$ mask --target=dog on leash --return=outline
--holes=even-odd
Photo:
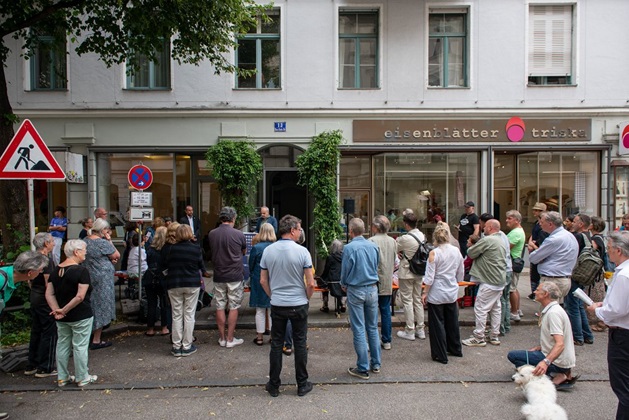
[[[554,385],[547,375],[543,375],[537,376],[533,374],[535,367],[530,365],[525,365],[518,368],[516,373],[512,377],[516,384],[523,390],[528,402],[522,406],[520,412],[525,416],[527,420],[567,420],[567,413],[561,406],[556,403],[556,389]]]

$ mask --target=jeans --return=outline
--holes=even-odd
[[[171,331],[172,324],[170,303],[162,286],[158,284],[149,283],[144,285],[147,299],[147,326],[150,328],[154,328],[156,321],[158,300],[160,307],[160,321],[162,327],[167,327]]]
[[[375,284],[368,286],[349,286],[347,289],[347,301],[349,312],[350,323],[353,334],[353,342],[355,351],[357,354],[357,369],[361,372],[367,372],[370,368],[381,368],[380,340],[378,333],[378,290]]]
[[[295,371],[298,388],[304,387],[308,381],[307,362],[307,352],[306,345],[307,341],[308,317],[309,304],[288,307],[272,306],[271,311],[272,326],[271,327],[271,348],[269,357],[270,361],[269,386],[275,389],[279,388],[281,384],[281,376],[284,340],[285,340],[287,325],[289,319],[292,326],[294,345]]]
[[[593,340],[594,336],[590,328],[586,312],[583,304],[581,300],[573,296],[573,292],[579,288],[581,288],[575,281],[571,281],[571,285],[569,293],[564,297],[564,307],[571,323],[574,340],[583,344],[584,339]]]
[[[516,368],[520,367],[527,364],[530,365],[535,366],[546,357],[541,351],[513,350],[508,353],[507,357],[510,362],[514,364]],[[550,376],[551,373],[566,373],[571,369],[567,368],[561,368],[553,364],[552,364],[547,368],[546,374]]]
[[[391,295],[385,295],[387,296],[380,295],[378,298],[378,304],[380,313],[381,323],[381,339],[383,343],[390,343],[392,339],[391,337],[392,333],[391,308]]]
[[[195,315],[200,287],[182,287],[168,290],[168,292],[172,307],[172,340],[173,348],[189,350],[193,342],[193,334],[195,322]]]
[[[88,368],[88,351],[94,318],[91,317],[83,320],[72,322],[57,322],[58,336],[57,347],[56,351],[57,357],[58,380],[68,380],[70,375],[68,369],[68,362],[71,351],[73,355],[75,377],[77,382],[87,379],[89,375]]]
[[[51,372],[55,369],[56,359],[57,331],[57,326],[54,317],[50,315],[51,310],[46,301],[44,294],[35,291],[31,291],[30,300],[32,321],[28,357],[28,365],[33,368],[47,372]]]
[[[510,293],[510,289],[512,278],[513,272],[507,272],[506,277],[507,281],[502,293],[500,300],[501,306],[501,318],[500,333],[503,334],[510,332]]]
[[[537,264],[530,263],[529,267],[530,269],[530,277],[531,293],[535,292],[540,282],[540,275],[537,269]]]

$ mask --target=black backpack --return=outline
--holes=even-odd
[[[425,275],[426,268],[429,254],[433,247],[425,241],[426,242],[422,242],[414,235],[410,233],[408,234],[411,236],[418,242],[419,246],[417,250],[413,256],[409,259],[404,254],[404,258],[409,262],[409,268],[412,273],[416,275]]]

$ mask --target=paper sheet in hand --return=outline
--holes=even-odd
[[[588,306],[592,305],[594,303],[593,302],[590,298],[582,289],[578,288],[573,292],[573,295],[582,301]]]

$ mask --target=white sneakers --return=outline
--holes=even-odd
[[[391,343],[389,342],[387,343],[381,343],[383,349],[386,350],[391,350]]]
[[[219,346],[224,347],[226,347],[226,340],[223,340],[219,338],[218,341]]]
[[[470,338],[462,340],[462,344],[466,346],[473,347],[485,347],[486,345],[486,341],[484,340],[480,340],[473,336],[470,337]]]
[[[230,348],[243,344],[244,340],[239,338],[235,338],[235,336],[232,341],[227,341],[225,345],[225,347]]]
[[[398,337],[404,339],[412,341],[416,340],[415,339],[415,334],[412,332],[407,332],[404,330],[402,331],[398,331],[397,334]]]
[[[426,337],[424,329],[420,329],[415,331],[415,336],[418,338],[423,340],[427,338]]]
[[[510,320],[515,322],[519,322],[521,319],[519,314],[517,313],[511,313],[510,316]]]

